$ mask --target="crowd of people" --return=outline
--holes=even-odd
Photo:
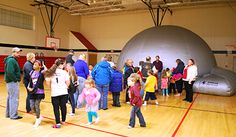
[[[158,55],[153,63],[150,56],[146,57],[146,61],[140,61],[138,66],[133,66],[133,59],[127,59],[122,70],[118,70],[117,66],[112,61],[112,57],[107,55],[98,63],[94,67],[87,64],[85,54],[80,54],[77,61],[74,57],[74,51],[70,49],[68,56],[64,59],[57,59],[53,65],[49,68],[46,67],[43,60],[35,60],[35,53],[29,53],[26,55],[27,61],[24,65],[23,70],[23,82],[27,92],[26,103],[26,113],[35,112],[36,118],[34,127],[38,127],[41,123],[42,117],[40,114],[40,101],[45,98],[44,81],[50,86],[51,92],[51,100],[56,123],[51,127],[55,128],[59,128],[66,122],[67,108],[66,103],[70,102],[72,110],[67,114],[74,117],[75,113],[75,108],[80,108],[85,106],[88,117],[88,125],[93,123],[93,117],[95,117],[95,123],[99,122],[98,110],[108,110],[108,95],[109,91],[112,92],[113,103],[112,106],[117,107],[121,107],[120,96],[120,92],[125,91],[125,102],[132,106],[128,128],[134,128],[135,124],[135,116],[137,115],[141,127],[146,127],[146,123],[141,112],[141,106],[146,106],[149,100],[155,101],[155,104],[158,105],[157,97],[157,93],[161,92],[163,96],[169,96],[173,91],[176,96],[181,96],[184,86],[186,91],[186,97],[182,100],[189,102],[193,102],[193,84],[197,77],[197,67],[193,59],[189,59],[186,67],[181,59],[176,59],[177,66],[171,69],[162,67],[164,66]],[[19,57],[22,50],[16,47],[12,49],[12,54],[5,59],[5,78],[8,94],[6,112],[6,117],[15,120],[23,118],[17,114],[19,99],[19,83],[21,80],[21,74],[19,65],[16,59]]]

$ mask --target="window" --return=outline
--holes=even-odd
[[[25,29],[33,30],[33,17],[32,15],[28,15],[28,14],[18,12],[11,10],[0,8],[0,25],[2,25],[14,27]]]

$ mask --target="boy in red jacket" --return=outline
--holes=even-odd
[[[142,81],[140,77],[137,73],[133,73],[133,75],[132,73],[128,79],[128,86],[130,86],[129,92],[130,104],[133,106],[131,111],[129,124],[128,128],[134,128],[135,124],[135,116],[136,114],[139,120],[141,128],[142,127],[146,127],[146,124],[140,109],[142,105],[142,97],[140,95],[141,83]]]

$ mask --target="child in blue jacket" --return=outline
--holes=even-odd
[[[118,67],[114,66],[112,67],[114,71],[113,70],[112,76],[112,80],[111,80],[109,89],[111,90],[108,90],[112,92],[113,102],[112,106],[118,107],[122,106],[120,104],[120,93],[122,90],[122,76],[123,76],[121,72],[117,70],[117,68]]]

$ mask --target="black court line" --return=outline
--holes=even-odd
[[[158,106],[165,107],[176,108],[183,109],[187,109],[189,108],[183,107],[174,106],[166,105],[162,105],[158,104]]]

